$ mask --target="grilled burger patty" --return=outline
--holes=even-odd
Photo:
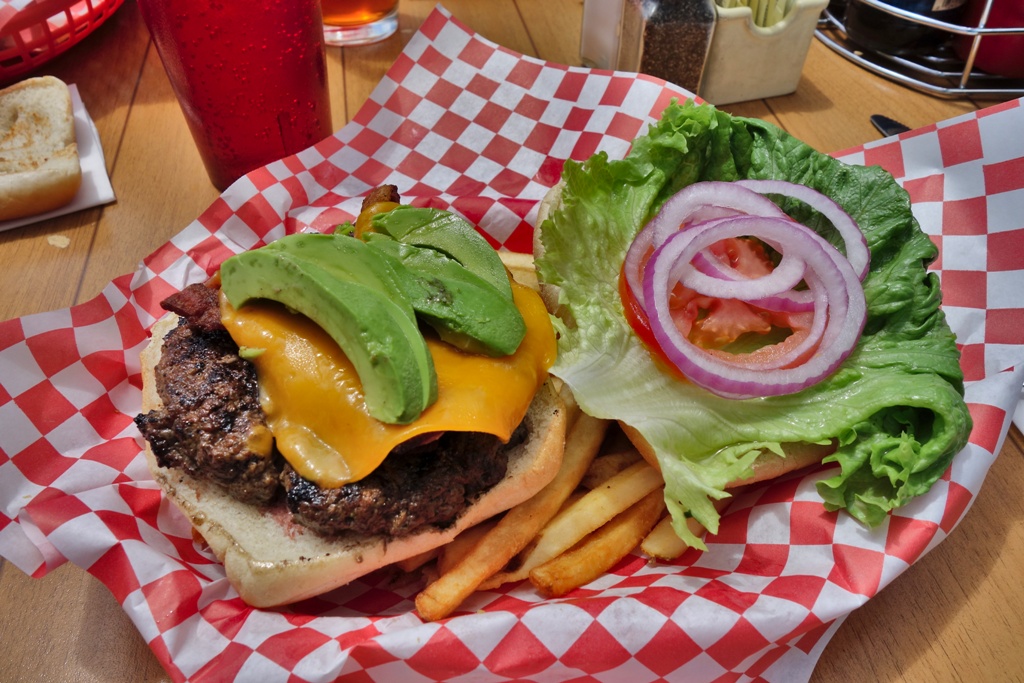
[[[160,361],[155,368],[156,386],[164,407],[136,416],[135,422],[162,467],[179,468],[193,476],[215,482],[241,502],[266,506],[283,497],[296,522],[326,536],[350,533],[399,537],[427,525],[446,527],[481,494],[505,477],[508,450],[525,438],[522,425],[507,445],[492,435],[450,432],[392,452],[378,469],[362,480],[327,490],[295,473],[274,448],[259,401],[259,392],[254,365],[238,356],[238,348],[219,320],[218,290],[196,283],[163,301],[162,307],[181,316],[180,324],[166,336]]]
[[[277,495],[281,465],[272,448],[272,439],[259,403],[257,379],[254,366],[238,356],[238,348],[219,321],[217,292],[202,285],[196,285],[164,301],[164,307],[182,316],[178,325],[165,337],[162,356],[156,368],[157,389],[164,407],[136,417],[136,425],[147,440],[160,466],[182,469],[190,475],[212,481],[226,488],[235,499],[251,504],[267,504]]]
[[[333,489],[322,489],[286,466],[284,478],[288,506],[297,522],[326,536],[349,530],[395,537],[402,536],[428,524],[443,527],[455,521],[461,512],[475,497],[491,488],[503,478],[506,472],[508,448],[523,440],[525,430],[521,427],[506,446],[496,437],[486,434],[449,432],[426,446],[403,453],[392,452],[376,470],[364,479]]]

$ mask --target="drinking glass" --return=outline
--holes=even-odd
[[[320,0],[266,0],[257,4],[240,0],[222,0],[210,3],[191,0],[137,0],[141,11],[212,183],[221,191],[250,171],[311,146],[332,133]]]
[[[362,45],[381,41],[395,33],[397,26],[397,12],[398,0],[321,0],[324,25],[324,33],[327,44],[345,46]]]

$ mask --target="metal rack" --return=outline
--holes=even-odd
[[[950,98],[973,96],[982,97],[1024,96],[1024,79],[1013,79],[987,74],[973,68],[974,60],[982,40],[989,35],[1024,35],[1024,26],[1008,28],[986,28],[985,23],[993,0],[987,1],[978,26],[967,26],[939,21],[890,6],[878,0],[856,0],[875,9],[905,20],[949,33],[951,39],[955,35],[972,36],[972,45],[966,60],[959,58],[948,45],[941,46],[931,55],[897,55],[864,49],[847,38],[842,18],[836,16],[829,8],[824,11],[815,36],[827,46],[863,68],[886,78],[930,94]]]

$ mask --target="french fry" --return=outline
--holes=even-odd
[[[587,489],[595,489],[612,477],[641,459],[640,453],[633,448],[625,451],[610,453],[595,458],[581,482],[581,486]]]
[[[581,488],[576,488],[564,502],[556,515],[561,514],[572,505],[586,494],[586,491]]]
[[[648,494],[637,503],[592,534],[574,548],[534,568],[529,575],[530,580],[546,598],[560,597],[598,578],[631,552],[657,522],[665,508],[662,490],[655,490]]]
[[[671,515],[667,515],[661,519],[641,543],[641,551],[652,559],[662,561],[671,561],[681,556],[686,550],[688,546],[678,535],[673,528]],[[699,537],[704,531],[703,527],[694,518],[687,519],[687,525],[692,533]]]
[[[527,578],[531,570],[564,552],[651,492],[663,489],[663,480],[660,474],[644,461],[640,461],[618,473],[601,486],[590,491],[574,504],[562,512],[541,530],[535,543],[518,568],[501,577],[503,582],[516,581]]]
[[[440,549],[437,566],[439,574],[444,574],[451,570],[462,558],[469,553],[472,549],[498,522],[498,518],[492,518],[465,530]]]
[[[641,551],[653,559],[661,561],[670,561],[678,558],[687,550],[688,546],[676,533],[672,526],[672,519],[670,515],[665,515],[641,543]],[[686,523],[691,533],[700,539],[706,532],[706,528],[693,517],[687,519]],[[721,513],[729,504],[732,498],[724,498],[714,501],[715,508]]]
[[[556,513],[576,487],[599,450],[609,423],[581,413],[567,435],[562,465],[554,479],[535,496],[508,511],[488,534],[483,537],[457,564],[418,594],[415,603],[421,617],[428,621],[440,620],[450,614],[486,579],[500,570],[535,537],[538,532]]]
[[[560,382],[554,386],[560,387],[558,393],[565,407],[566,419],[566,432],[570,432],[576,420],[582,412],[576,400],[574,395],[568,386]],[[607,431],[607,424],[604,429]]]
[[[493,590],[505,584],[522,580],[528,578],[528,572],[523,569],[526,558],[532,553],[537,541],[536,536],[508,563],[503,571],[499,571],[482,582],[477,590]],[[564,514],[580,499],[589,492],[581,488],[577,488],[566,500],[549,524],[554,523],[560,515]]]

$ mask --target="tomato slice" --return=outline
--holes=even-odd
[[[688,337],[695,345],[708,349],[720,349],[736,341],[745,334],[754,333],[765,335],[772,331],[772,324],[769,314],[738,300],[707,297],[698,297],[691,305],[701,313],[696,313],[693,325]]]
[[[765,362],[785,353],[805,339],[811,328],[814,313],[791,313],[765,310],[742,301],[703,296],[678,284],[671,294],[670,307],[677,328],[694,344],[733,363],[746,364]],[[711,247],[712,253],[738,271],[750,277],[759,277],[769,274],[774,266],[763,244],[758,241],[741,238],[731,238],[717,243]],[[626,318],[633,330],[659,363],[673,370],[678,377],[682,376],[660,346],[651,328],[648,317],[628,283],[623,265],[619,279],[619,292]],[[767,335],[776,330],[786,331],[787,336],[779,342],[766,344],[748,353],[736,353],[723,349],[745,335]],[[792,365],[798,365],[814,352],[812,348]],[[641,269],[647,265],[644,258]]]
[[[662,366],[680,379],[685,380],[684,376],[665,354],[653,333],[646,313],[634,295],[632,289],[629,285],[623,269],[620,268],[619,289],[620,296],[627,321],[658,364]]]
[[[768,275],[773,270],[774,266],[762,242],[755,240],[736,237],[731,237],[711,245],[710,250],[724,262],[742,274],[752,278]]]

